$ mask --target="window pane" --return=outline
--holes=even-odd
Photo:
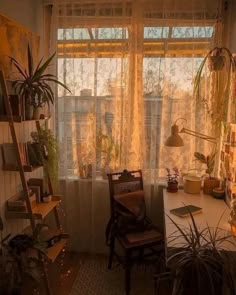
[[[211,26],[193,26],[189,27],[185,26],[179,26],[177,27],[173,27],[171,37],[174,38],[211,38],[213,34],[213,27]]]
[[[147,39],[153,39],[168,38],[169,31],[169,27],[144,27],[144,38]]]

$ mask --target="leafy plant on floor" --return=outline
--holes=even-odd
[[[191,220],[188,227],[183,228],[179,225],[169,216],[169,218],[176,228],[176,230],[170,238],[170,239],[173,244],[173,248],[171,254],[168,259],[168,265],[174,275],[174,280],[173,295],[200,295],[204,294],[213,295],[223,295],[222,287],[223,283],[230,291],[231,295],[236,294],[236,291],[233,284],[233,273],[230,267],[231,263],[235,263],[233,255],[232,258],[229,253],[223,249],[223,244],[236,246],[232,236],[219,227],[222,215],[215,228],[210,227],[207,223],[205,227],[199,229],[192,214],[189,210]],[[179,248],[179,251],[174,250],[175,246]],[[179,239],[181,242],[177,242]]]
[[[18,234],[12,237],[10,234],[3,238],[3,222],[0,216],[0,234],[1,238],[0,249],[0,294],[9,295],[16,295],[21,294],[21,289],[25,279],[30,277],[35,283],[39,283],[42,273],[42,262],[41,257],[46,257],[45,250],[46,252],[46,244],[40,241],[39,237],[42,227],[41,225],[38,225],[32,235],[24,234]]]

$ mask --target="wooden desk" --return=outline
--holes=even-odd
[[[202,192],[200,195],[192,194],[187,194],[180,190],[176,193],[169,193],[165,189],[163,194],[164,202],[164,211],[166,242],[167,247],[172,247],[174,246],[173,242],[171,243],[170,235],[177,229],[167,216],[168,215],[179,225],[188,227],[189,223],[191,223],[191,217],[186,217],[182,218],[170,213],[170,210],[176,208],[181,207],[185,205],[193,205],[203,208],[202,212],[193,216],[197,224],[200,228],[204,228],[208,222],[210,227],[216,227],[219,220],[223,212],[225,213],[222,218],[219,226],[223,229],[228,233],[231,234],[231,230],[230,226],[228,222],[230,215],[230,210],[223,200],[216,199],[209,195],[204,195]],[[235,251],[236,248],[228,243],[226,243],[223,247],[230,251]],[[177,241],[181,243],[180,239]]]

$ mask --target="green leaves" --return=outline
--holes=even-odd
[[[18,94],[28,100],[30,104],[36,107],[42,107],[45,103],[50,104],[54,104],[55,98],[54,94],[50,85],[52,83],[59,85],[65,89],[69,92],[71,92],[69,88],[64,84],[58,80],[56,76],[51,74],[45,74],[46,69],[47,70],[56,54],[56,52],[54,53],[43,63],[43,59],[40,60],[35,69],[34,68],[34,63],[32,53],[29,45],[28,44],[27,53],[27,60],[28,62],[27,69],[24,69],[22,65],[13,57],[9,57],[12,63],[15,67],[20,77],[13,82],[13,86]]]
[[[206,156],[204,154],[197,152],[195,152],[194,155],[196,159],[197,160],[202,163],[207,165],[205,166],[207,166],[206,173],[210,175],[213,171],[214,170],[215,160],[216,152],[212,152],[210,155]]]
[[[228,263],[234,259],[231,257],[227,257],[227,253],[222,249],[224,244],[235,244],[232,236],[220,228],[220,222],[224,213],[223,212],[215,228],[211,228],[207,223],[206,226],[202,228],[198,226],[191,212],[189,211],[191,219],[187,227],[182,227],[178,224],[169,215],[168,217],[177,229],[169,238],[172,246],[167,262],[168,266],[175,271],[176,276],[175,280],[176,292],[175,294],[188,294],[190,284],[194,294],[207,294],[212,295],[218,294],[217,289],[222,282],[224,277],[228,286],[231,289],[232,281],[232,274]]]

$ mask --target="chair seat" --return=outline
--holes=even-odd
[[[151,243],[155,244],[162,241],[163,241],[163,235],[155,229],[151,229],[140,232],[135,232],[129,233],[123,236],[120,236],[119,239],[122,244],[125,248],[130,248],[144,246],[145,246],[146,243],[149,247]]]

